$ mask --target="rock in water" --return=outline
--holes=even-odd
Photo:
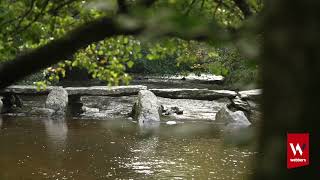
[[[12,110],[17,108],[21,108],[23,105],[22,101],[18,95],[14,94],[8,94],[3,97],[1,97],[0,102],[1,100],[0,105],[0,107],[1,113],[5,113]]]
[[[251,108],[250,110],[250,106],[247,101],[243,100],[238,96],[235,97],[235,98],[231,100],[231,107],[232,107],[237,110],[245,111],[246,112],[250,112]]]
[[[180,108],[176,106],[170,108],[177,114],[178,115],[184,114],[183,113],[183,109]]]
[[[139,122],[139,124],[149,122],[158,122],[160,121],[160,117],[161,109],[158,103],[158,99],[157,98],[151,91],[147,90],[140,90],[138,94],[138,99],[133,108],[133,119]]]
[[[254,89],[250,90],[242,91],[239,92],[241,99],[248,100],[256,100],[260,99],[260,98],[262,94],[262,89]]]
[[[45,107],[50,109],[54,110],[56,114],[61,114],[61,115],[65,114],[66,109],[68,102],[68,95],[67,91],[63,88],[59,87],[54,87],[48,95],[45,105]]]
[[[175,114],[174,113],[178,115],[182,115],[183,113],[183,109],[176,106],[169,106],[161,105],[160,107],[162,115],[167,115],[165,116],[171,115]]]
[[[82,110],[83,112],[88,113],[99,113],[100,112],[99,108],[92,108],[84,106],[83,105]]]
[[[50,116],[54,114],[56,112],[52,109],[46,108],[33,108],[33,109],[29,111],[29,115],[34,116]]]
[[[218,111],[215,117],[215,121],[220,123],[224,123],[226,126],[234,128],[241,127],[247,127],[251,125],[247,118],[242,111],[238,111],[234,112],[230,111],[225,105],[221,110]]]
[[[166,124],[170,125],[174,125],[178,123],[175,121],[167,121]]]
[[[174,88],[176,89],[150,89],[150,91],[151,91],[160,97],[176,99],[187,99],[206,100],[215,100],[223,98],[233,98],[238,94],[234,91],[224,90],[218,90],[198,89],[188,89],[184,88],[180,89]]]

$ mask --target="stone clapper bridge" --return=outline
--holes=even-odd
[[[111,97],[138,96],[134,102],[133,110],[132,112],[136,114],[131,114],[138,122],[150,119],[153,121],[160,121],[161,115],[173,117],[174,120],[215,120],[215,117],[218,111],[225,107],[230,107],[234,110],[240,110],[249,115],[252,110],[256,110],[256,101],[261,93],[260,89],[238,92],[227,90],[192,89],[149,89],[148,91],[146,86],[139,85],[125,86],[114,86],[110,87],[106,86],[78,87],[57,87],[49,86],[44,90],[40,91],[39,92],[35,86],[22,86],[16,85],[14,86],[10,86],[5,89],[0,91],[0,96],[4,96],[2,99],[11,99],[20,95],[44,95],[49,94],[58,89],[62,90],[67,93],[66,104],[73,105],[72,111],[76,111],[82,108],[82,104],[80,100],[81,96],[107,96]],[[231,111],[225,111],[219,117],[225,118],[235,118]],[[148,113],[152,116],[154,116],[155,109],[159,114],[157,118],[152,117],[148,118]],[[228,117],[225,116],[226,112],[230,114]],[[17,103],[14,99],[12,104]],[[2,103],[1,104],[8,105],[8,103]],[[7,109],[11,107],[3,107]]]

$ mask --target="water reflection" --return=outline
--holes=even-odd
[[[0,117],[0,130],[2,128],[3,120],[1,114]]]
[[[0,139],[0,179],[77,179],[81,180],[92,179],[197,179],[243,179],[252,172],[249,161],[254,155],[252,150],[245,148],[239,148],[232,146],[225,147],[221,138],[212,123],[198,122],[194,123],[188,122],[169,125],[162,123],[140,125],[124,120],[105,121],[97,120],[78,120],[72,119],[68,120],[46,119],[8,119],[4,115]]]
[[[138,123],[139,127],[139,131],[140,135],[147,136],[151,136],[155,135],[159,133],[160,122],[141,122],[139,121]]]
[[[43,121],[48,139],[51,144],[52,145],[57,149],[65,148],[68,131],[68,127],[66,122],[65,119],[45,119]]]
[[[131,158],[128,162],[124,164],[124,167],[127,168],[134,170],[134,172],[147,175],[151,175],[155,172],[154,171],[152,167],[155,164],[152,160],[153,157],[156,156],[158,145],[159,147],[159,134],[160,122],[149,122],[141,123],[140,121],[139,126],[139,140],[130,150],[131,154]]]
[[[157,150],[159,143],[159,137],[156,136],[150,137],[142,140],[138,142],[135,146],[130,149],[132,156],[128,163],[125,164],[125,167],[133,170],[137,173],[145,174],[146,175],[150,175],[154,173],[153,164],[154,166],[153,157],[157,154]]]

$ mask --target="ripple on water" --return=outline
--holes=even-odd
[[[0,179],[18,179],[22,177],[32,179],[105,179],[109,178],[142,179],[218,179],[243,179],[252,172],[249,161],[256,156],[250,147],[243,147],[225,146],[214,126],[207,122],[189,123],[179,123],[174,127],[163,124],[157,129],[145,132],[128,121],[88,121],[72,119],[62,123],[52,122],[36,119],[2,119],[2,128],[0,132],[0,143],[7,145],[0,148]]]

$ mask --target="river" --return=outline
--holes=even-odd
[[[179,122],[175,125],[168,125],[164,123],[151,127],[140,127],[135,123],[126,119],[108,120],[72,119],[62,120],[53,120],[41,118],[9,117],[5,116],[0,119],[0,180],[25,179],[75,179],[79,180],[100,179],[246,179],[252,172],[251,160],[256,156],[252,145],[239,147],[225,144],[220,131],[212,121],[195,121]]]

